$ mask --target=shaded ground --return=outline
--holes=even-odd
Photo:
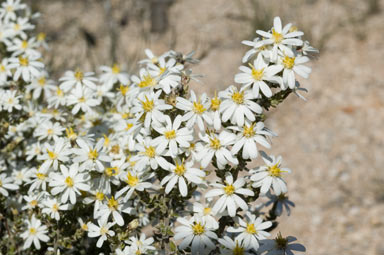
[[[358,255],[362,254],[375,255],[384,255],[384,172],[382,168],[384,164],[384,81],[382,77],[384,68],[384,16],[382,12],[374,15],[375,9],[369,11],[369,4],[376,1],[335,0],[289,1],[269,1],[257,10],[250,8],[249,1],[211,0],[191,0],[177,1],[170,8],[170,30],[164,35],[149,35],[149,15],[144,6],[126,1],[122,8],[114,8],[108,17],[103,5],[96,1],[35,1],[44,18],[38,29],[47,32],[52,41],[49,55],[57,75],[69,68],[81,67],[88,70],[101,63],[111,64],[111,43],[109,26],[105,19],[112,16],[116,23],[120,24],[123,17],[128,16],[127,24],[118,27],[117,60],[132,69],[136,60],[143,57],[143,49],[149,47],[159,54],[171,47],[186,52],[197,48],[197,56],[203,57],[201,63],[194,68],[194,72],[206,74],[202,84],[196,84],[196,90],[212,92],[232,84],[242,56],[247,49],[239,43],[244,39],[250,39],[255,28],[264,24],[256,24],[255,15],[281,15],[284,22],[291,21],[301,26],[311,39],[314,46],[321,47],[322,53],[319,59],[312,64],[313,73],[309,80],[301,83],[310,90],[306,103],[293,96],[271,114],[267,124],[280,136],[273,140],[272,153],[279,153],[283,156],[285,164],[294,171],[288,178],[291,199],[297,204],[291,216],[282,220],[279,229],[282,233],[296,236],[307,248],[307,254],[319,255],[334,254]],[[84,31],[94,36],[97,43],[94,47],[89,47],[84,39]],[[112,0],[115,7],[121,3]]]

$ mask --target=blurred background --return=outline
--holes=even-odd
[[[137,61],[145,57],[144,48],[150,48],[157,56],[170,49],[187,53],[196,49],[195,56],[202,61],[193,69],[194,73],[203,74],[202,83],[193,83],[194,90],[212,95],[214,90],[222,89],[232,84],[243,55],[248,48],[240,43],[243,39],[253,40],[256,29],[269,30],[274,16],[280,16],[284,24],[291,22],[306,34],[304,38],[321,51],[318,58],[310,63],[313,70],[310,80],[302,80],[301,84],[309,90],[307,103],[292,95],[276,110],[269,112],[267,125],[279,135],[274,141],[270,153],[283,155],[285,165],[294,171],[287,177],[290,199],[297,204],[290,217],[283,217],[278,228],[283,234],[296,236],[307,248],[307,254],[318,255],[340,254],[345,255],[384,255],[384,78],[384,2],[380,0],[172,0],[28,0],[29,4],[43,15],[38,24],[38,31],[46,33],[50,48],[45,54],[53,75],[57,78],[66,70],[80,68],[85,71],[96,70],[99,65],[118,63],[131,73],[137,71]]]

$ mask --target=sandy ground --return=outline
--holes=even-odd
[[[270,112],[267,125],[279,135],[273,142],[271,153],[283,155],[285,165],[294,171],[287,179],[291,199],[297,204],[290,217],[283,217],[279,229],[285,235],[295,235],[307,248],[307,254],[318,255],[334,254],[351,255],[384,255],[384,158],[384,132],[382,127],[384,123],[384,81],[382,77],[384,68],[384,12],[375,14],[367,12],[369,1],[341,0],[310,0],[267,1],[256,10],[251,8],[248,1],[214,0],[178,0],[171,6],[169,14],[170,30],[162,35],[149,34],[149,15],[145,5],[135,4],[120,8],[112,9],[112,16],[116,22],[127,16],[127,25],[119,27],[118,52],[117,60],[132,71],[136,60],[143,57],[142,49],[149,47],[159,54],[171,47],[186,53],[193,49],[197,49],[197,56],[203,56],[201,63],[194,68],[194,72],[205,74],[202,84],[193,84],[195,90],[212,93],[231,84],[246,48],[240,44],[241,40],[251,39],[257,24],[252,23],[252,17],[269,12],[271,16],[281,15],[284,22],[292,21],[304,30],[311,39],[313,45],[321,48],[320,58],[312,63],[313,72],[309,80],[302,81],[303,86],[309,89],[308,103],[292,96],[276,110]],[[61,1],[54,0],[36,4],[44,18],[38,29],[47,32],[51,42],[51,50],[47,53],[57,75],[66,69],[80,67],[87,70],[102,63],[111,64],[109,31],[103,6],[97,0]],[[84,30],[94,35],[98,45],[89,49],[82,35]],[[112,2],[114,8],[119,4],[117,0]]]

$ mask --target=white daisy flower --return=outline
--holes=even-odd
[[[260,191],[262,195],[267,193],[271,187],[276,195],[280,195],[282,193],[287,193],[287,187],[285,182],[282,178],[282,173],[289,173],[292,171],[287,168],[281,168],[281,164],[282,158],[281,156],[276,157],[272,155],[268,157],[266,154],[262,154],[262,158],[266,165],[255,169],[249,172],[253,174],[250,179],[254,182],[252,185],[254,187],[261,187]]]
[[[82,218],[79,217],[78,220],[78,222],[82,230],[86,232],[88,231],[88,224],[91,222],[87,221],[89,222],[84,222]]]
[[[45,242],[45,243],[49,241],[49,236],[47,235],[48,231],[46,226],[42,224],[40,220],[36,218],[34,214],[33,213],[31,220],[26,220],[25,222],[27,225],[27,230],[20,235],[24,240],[23,250],[28,248],[31,247],[32,243],[34,244],[35,248],[39,250],[41,248],[40,241]]]
[[[152,51],[149,49],[145,49],[144,51],[147,57],[147,59],[140,60],[139,63],[142,64],[150,64],[148,63],[157,64],[159,62],[159,58],[163,58],[167,56],[168,54],[166,53],[160,56],[158,56],[154,55]]]
[[[182,117],[179,115],[174,119],[173,124],[169,116],[165,116],[165,123],[154,123],[153,127],[160,135],[154,139],[154,142],[159,149],[159,151],[163,151],[168,148],[170,153],[172,156],[177,156],[179,153],[179,147],[188,148],[190,145],[190,143],[193,139],[193,130],[189,129],[185,127],[184,128],[180,128],[182,121]]]
[[[153,121],[162,122],[165,120],[162,112],[166,110],[172,109],[171,105],[166,104],[164,100],[159,98],[161,94],[161,91],[157,91],[155,94],[152,90],[148,92],[144,92],[139,94],[137,98],[133,103],[134,105],[131,110],[132,113],[137,115],[137,118],[144,118],[144,126],[148,129]]]
[[[0,87],[1,87],[7,84],[8,77],[11,77],[12,75],[11,68],[9,67],[8,58],[3,58],[0,65]],[[1,31],[0,29],[0,33],[1,35]]]
[[[41,71],[43,67],[44,69],[44,64],[37,60],[41,57],[39,56],[34,56],[36,55],[28,56],[21,55],[21,56],[9,58],[10,63],[8,67],[12,69],[16,69],[16,70],[13,76],[13,80],[15,81],[19,80],[20,76],[25,82],[30,82],[32,79],[37,78],[41,75]]]
[[[60,105],[63,106],[65,105],[67,100],[66,99],[64,92],[59,88],[61,87],[56,87],[50,95],[50,96],[47,100],[49,104],[49,108],[50,107],[58,108]]]
[[[218,222],[215,217],[217,215],[216,214],[212,209],[212,203],[209,203],[206,205],[205,206],[198,202],[194,202],[193,205],[193,212],[195,213],[204,220],[208,228],[217,229],[219,228],[219,226]]]
[[[167,183],[165,190],[167,194],[173,189],[177,183],[180,193],[183,197],[187,196],[188,192],[188,188],[186,180],[193,183],[198,184],[202,183],[205,176],[204,171],[193,167],[193,161],[185,162],[181,160],[177,158],[175,160],[175,165],[170,163],[168,169],[171,173],[163,178],[160,184],[162,186]]]
[[[88,237],[94,238],[95,237],[99,237],[99,238],[96,245],[99,248],[101,248],[105,240],[106,241],[109,235],[110,236],[114,236],[115,234],[115,232],[109,229],[116,223],[109,223],[105,220],[98,219],[98,226],[93,223],[89,223],[88,226]]]
[[[30,172],[31,180],[26,183],[31,185],[29,188],[28,192],[32,192],[36,189],[40,189],[40,188],[45,191],[47,186],[48,180],[48,173],[49,169],[45,169],[33,168],[29,170]]]
[[[142,254],[147,254],[155,251],[157,249],[152,245],[154,241],[154,238],[150,237],[151,238],[146,238],[146,235],[143,233],[141,233],[139,238],[138,238],[135,236],[131,236],[128,241],[125,242],[129,245],[129,250],[127,254],[131,255]]]
[[[90,193],[94,196],[90,197],[90,196],[84,198],[83,202],[86,204],[90,204],[92,203],[94,204],[93,217],[96,218],[97,213],[99,210],[99,209],[103,203],[103,202],[106,198],[105,191],[101,189],[96,189],[98,190],[89,190],[89,194]]]
[[[49,168],[52,164],[55,171],[56,170],[58,169],[59,161],[63,162],[67,162],[69,159],[68,155],[72,154],[72,153],[69,142],[63,138],[55,137],[54,138],[54,146],[51,146],[48,142],[44,145],[46,153],[44,153],[40,156],[38,156],[39,161],[40,160],[44,160],[44,162],[41,167],[43,169]]]
[[[213,243],[211,239],[217,239],[217,235],[212,231],[215,230],[210,228],[205,224],[204,220],[198,217],[192,217],[188,220],[184,218],[177,218],[177,222],[181,223],[182,225],[175,228],[175,232],[174,239],[179,240],[183,239],[179,245],[179,249],[183,250],[190,246],[191,248],[192,254],[208,254],[212,250],[216,248],[215,244]]]
[[[296,88],[295,87],[295,73],[304,78],[308,78],[310,73],[311,73],[311,68],[304,65],[302,64],[309,62],[309,58],[306,56],[295,55],[292,53],[293,54],[283,55],[283,56],[279,58],[279,65],[284,68],[283,73],[283,85],[282,89],[286,89],[288,87],[292,89]]]
[[[87,87],[92,90],[96,89],[96,85],[95,82],[97,82],[97,78],[94,77],[94,73],[92,72],[85,72],[85,73],[79,70],[75,71],[66,71],[63,77],[58,80],[62,82],[60,85],[60,89],[66,92],[70,91],[70,90],[75,87],[77,91],[78,90],[82,90],[83,86]]]
[[[223,248],[220,248],[220,254],[227,255],[252,255],[255,254],[248,249],[250,248],[244,247],[244,245],[240,243],[237,239],[233,240],[229,237],[228,236],[224,236],[223,238],[218,239],[218,242],[224,246]]]
[[[55,221],[59,221],[60,219],[60,215],[59,211],[67,210],[70,209],[69,205],[67,204],[62,204],[59,202],[58,202],[56,198],[50,199],[49,198],[47,199],[42,201],[42,213],[49,215],[51,218],[57,220]]]
[[[250,60],[253,56],[257,54],[261,54],[265,59],[271,59],[271,51],[272,47],[263,43],[261,38],[257,37],[259,38],[256,38],[252,41],[246,40],[242,41],[242,44],[253,47],[252,49],[248,50],[245,54],[242,59],[242,62],[245,63]]]
[[[243,88],[239,91],[236,87],[232,85],[227,89],[219,93],[219,95],[223,100],[220,106],[220,110],[222,114],[222,121],[225,122],[230,120],[232,124],[236,124],[243,127],[245,119],[252,122],[255,121],[255,113],[260,114],[262,113],[262,108],[256,103],[251,100],[255,99],[254,95],[249,89]]]
[[[231,150],[232,154],[235,155],[242,149],[242,159],[255,159],[258,155],[257,143],[262,145],[267,148],[271,147],[265,137],[271,136],[275,135],[265,128],[263,122],[258,122],[250,124],[247,123],[246,122],[242,128],[236,127],[230,127],[230,128],[239,132],[237,135],[236,141]]]
[[[94,110],[92,108],[100,104],[101,102],[95,98],[95,92],[91,90],[86,88],[78,87],[76,89],[72,90],[72,93],[68,96],[67,100],[67,104],[70,105],[74,105],[73,109],[71,110],[72,114],[77,114],[80,110],[80,109],[85,113],[90,113]]]
[[[18,190],[19,188],[19,186],[15,184],[14,183],[14,179],[11,177],[6,177],[8,176],[4,173],[2,174],[0,174],[0,194],[1,194],[5,197],[7,197],[9,195],[8,190]]]
[[[303,45],[303,41],[297,37],[301,37],[304,33],[300,31],[295,31],[291,32],[290,29],[293,25],[290,23],[282,27],[282,25],[280,17],[274,17],[273,27],[270,32],[266,32],[261,30],[257,30],[256,33],[260,35],[266,39],[262,40],[264,45],[273,44],[272,55],[272,60],[274,61],[277,59],[278,49],[284,52],[289,53],[293,53],[290,47],[295,46],[299,46]]]
[[[220,110],[221,100],[218,96],[217,98],[217,93],[216,90],[213,98],[211,98],[211,101],[210,108],[212,116],[211,118],[213,122],[213,126],[215,130],[220,130],[221,128],[221,117]]]
[[[26,8],[26,4],[23,4],[19,2],[22,0],[6,0],[8,1],[4,1],[1,5],[2,9],[0,9],[0,17],[7,23],[11,20],[15,20],[17,16],[16,17],[16,12],[18,11]]]
[[[28,56],[33,55],[39,56],[40,58],[40,52],[35,49],[36,47],[36,38],[33,37],[28,40],[20,40],[19,38],[15,38],[12,42],[12,44],[7,47],[7,51],[12,52],[12,56],[17,56],[22,55],[24,54]]]
[[[60,165],[61,174],[55,172],[50,174],[50,180],[49,186],[53,187],[51,190],[52,195],[61,194],[60,198],[62,203],[66,203],[69,199],[71,204],[76,204],[76,195],[81,195],[80,191],[88,191],[90,188],[87,183],[91,177],[86,173],[81,173],[79,166],[76,162],[68,168],[64,165]]]
[[[176,86],[180,85],[181,80],[181,76],[180,74],[184,66],[182,65],[176,65],[176,60],[172,58],[168,59],[168,61],[165,60],[165,57],[162,57],[158,58],[158,62],[156,64],[150,63],[148,64],[148,68],[151,75],[157,77],[159,77],[158,86],[155,88],[159,87],[167,94],[169,94],[173,88],[178,87]]]
[[[243,246],[249,248],[253,248],[256,252],[259,247],[259,241],[267,238],[270,234],[263,230],[270,228],[273,224],[269,221],[262,222],[264,221],[261,217],[257,217],[249,212],[246,212],[246,221],[245,221],[239,217],[237,219],[239,227],[233,228],[235,227],[230,227],[226,230],[231,233],[240,233],[236,238]]]
[[[139,70],[139,77],[135,75],[132,76],[131,79],[139,88],[144,89],[151,89],[155,88],[158,84],[159,77],[154,76],[147,70],[143,68]]]
[[[238,208],[240,208],[244,211],[248,209],[248,205],[239,195],[253,196],[254,192],[246,188],[242,188],[246,183],[244,178],[239,178],[233,183],[233,178],[231,174],[227,174],[225,178],[225,185],[217,183],[212,183],[211,185],[216,188],[209,191],[205,194],[205,198],[215,197],[216,196],[221,196],[216,202],[212,209],[214,211],[217,213],[222,213],[227,209],[229,216],[234,217]]]
[[[83,168],[87,168],[91,170],[92,171],[95,167],[97,171],[102,172],[105,168],[103,163],[101,162],[110,162],[111,158],[101,151],[103,147],[104,142],[104,138],[99,139],[95,146],[92,145],[88,143],[83,139],[82,138],[78,138],[77,137],[76,142],[79,147],[80,148],[74,148],[72,152],[78,156],[73,159],[73,160],[76,164],[76,162],[81,163],[81,167]]]
[[[197,153],[196,158],[200,163],[203,168],[207,167],[209,163],[211,163],[214,156],[216,157],[216,161],[218,169],[223,169],[228,162],[237,165],[238,161],[231,153],[228,147],[233,144],[236,138],[236,135],[232,133],[226,131],[222,131],[219,135],[213,133],[204,135],[200,133],[199,135],[201,140],[204,142],[204,145],[200,144],[197,145]]]
[[[128,214],[132,214],[133,210],[133,208],[128,206],[127,204],[124,204],[123,199],[122,197],[116,199],[112,196],[109,200],[107,197],[107,204],[102,204],[99,209],[96,213],[96,218],[100,218],[103,221],[107,221],[110,215],[112,215],[113,220],[120,226],[124,226],[124,220],[121,214],[123,212]]]
[[[152,176],[143,172],[129,171],[128,171],[126,175],[122,178],[126,185],[125,187],[119,190],[116,194],[116,198],[118,198],[124,194],[125,193],[126,193],[124,196],[123,201],[127,201],[132,195],[135,190],[142,191],[151,187],[153,186],[150,182],[144,182]]]
[[[156,145],[154,141],[151,137],[145,137],[145,139],[141,137],[142,138],[138,138],[138,142],[135,146],[135,151],[138,151],[137,155],[133,156],[131,160],[136,161],[135,168],[135,169],[139,170],[143,170],[146,166],[150,166],[152,170],[153,169],[157,169],[160,164],[160,168],[167,169],[168,167],[168,163],[164,157],[162,156],[163,152],[164,151],[160,151],[161,148],[157,146]]]
[[[276,74],[280,72],[284,68],[280,65],[271,65],[267,64],[260,53],[251,65],[250,63],[250,68],[245,66],[240,66],[239,68],[243,73],[235,74],[235,82],[242,84],[246,88],[252,85],[252,91],[255,98],[259,98],[259,90],[267,97],[272,97],[272,92],[270,88],[266,82],[280,83],[279,80],[280,79]]]
[[[112,67],[106,66],[101,66],[100,69],[102,73],[100,77],[100,81],[101,83],[105,83],[108,87],[112,87],[112,85],[118,82],[122,84],[128,84],[129,80],[129,78],[128,74],[121,72],[120,66],[119,65],[115,63]]]
[[[26,30],[31,30],[35,28],[35,26],[30,23],[29,22],[29,18],[27,17],[18,17],[14,23],[10,23],[11,29],[13,36],[19,36],[23,39],[26,39],[27,37]]]
[[[2,101],[2,104],[3,110],[7,111],[10,113],[14,110],[21,110],[22,106],[19,100],[23,97],[20,95],[16,95],[18,91],[16,90],[6,90],[3,95],[0,95],[0,104]]]
[[[35,99],[38,99],[42,93],[43,92],[45,98],[49,98],[51,94],[55,91],[56,87],[56,86],[53,80],[47,80],[47,74],[43,72],[42,71],[41,76],[40,76],[36,78],[31,81],[31,84],[27,85],[26,90],[27,88],[27,92],[33,91],[31,96]]]
[[[198,100],[193,90],[190,91],[191,96],[189,100],[182,97],[177,97],[176,100],[177,100],[176,107],[186,112],[183,116],[182,120],[187,122],[186,126],[192,129],[196,122],[197,122],[199,128],[202,132],[204,129],[204,121],[209,125],[214,124],[208,111],[210,105],[209,99],[204,92]]]
[[[61,126],[58,122],[52,122],[48,120],[49,121],[45,121],[38,126],[35,130],[34,136],[38,138],[40,140],[46,139],[51,140],[59,138],[62,134],[65,129],[65,128]]]
[[[20,209],[25,210],[32,210],[39,207],[42,207],[41,201],[42,203],[42,198],[44,195],[44,193],[38,193],[36,194],[27,195],[23,196],[23,198],[27,203]]]

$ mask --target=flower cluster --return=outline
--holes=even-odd
[[[137,75],[130,75],[123,71],[122,65],[102,66],[97,73],[81,70],[67,71],[57,82],[50,78],[41,53],[46,44],[43,35],[33,36],[34,18],[27,6],[18,0],[6,0],[0,7],[0,48],[2,58],[0,68],[0,231],[3,241],[0,248],[15,252],[24,248],[23,254],[36,254],[34,249],[44,250],[48,254],[56,254],[60,251],[74,253],[84,250],[122,255],[135,254],[179,254],[178,250],[194,254],[292,254],[292,250],[305,251],[300,244],[291,244],[293,237],[269,239],[269,233],[276,225],[276,218],[293,205],[288,199],[287,186],[282,176],[291,171],[283,166],[281,156],[268,155],[260,149],[268,149],[275,134],[264,125],[265,113],[271,106],[275,107],[291,93],[301,89],[295,75],[307,78],[311,70],[306,64],[309,60],[308,53],[316,51],[300,38],[304,35],[290,24],[282,26],[280,18],[276,17],[271,31],[256,31],[262,37],[243,43],[252,47],[243,58],[244,64],[234,79],[239,86],[232,85],[210,97],[206,94],[199,95],[191,89],[191,80],[197,80],[190,67],[198,61],[191,54],[185,55],[172,51],[156,56],[149,50],[144,51],[148,57],[140,62],[140,69]],[[249,170],[250,162],[259,157],[263,158],[265,164]]]

